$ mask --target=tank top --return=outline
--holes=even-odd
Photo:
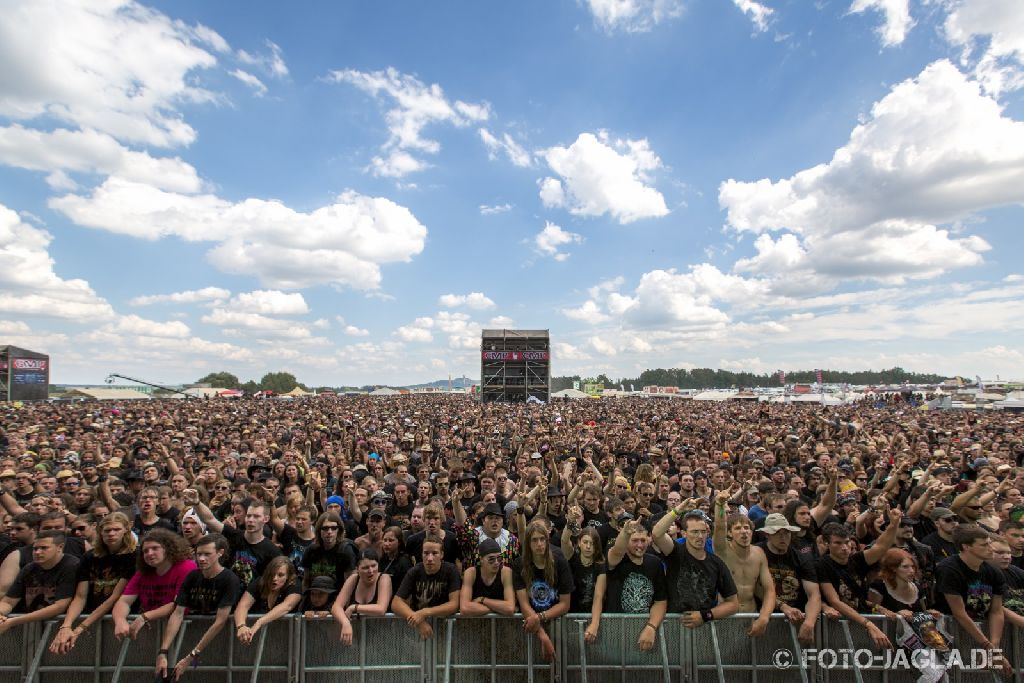
[[[504,587],[502,583],[500,571],[495,577],[491,584],[487,585],[483,580],[482,576],[482,572],[478,567],[472,590],[472,599],[481,598],[504,600]]]
[[[355,589],[353,590],[348,603],[346,607],[353,604],[362,605],[371,605],[376,603],[377,599],[380,578],[384,574],[378,574],[377,580],[375,581],[372,595],[366,602],[361,602],[355,597],[358,589],[358,581]]]

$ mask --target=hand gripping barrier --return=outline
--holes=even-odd
[[[433,619],[434,637],[427,641],[397,617],[360,617],[353,622],[353,645],[341,645],[338,626],[330,619],[307,620],[299,616],[284,617],[263,628],[249,646],[237,641],[230,621],[181,680],[204,683],[322,683],[338,681],[365,683],[531,683],[535,681],[578,683],[912,683],[918,680],[916,670],[886,663],[863,627],[841,620],[819,619],[813,646],[798,643],[796,630],[780,615],[774,615],[762,637],[747,636],[754,615],[739,615],[691,629],[683,627],[678,615],[667,615],[649,652],[641,652],[636,641],[647,620],[647,615],[603,615],[596,643],[585,643],[584,634],[590,614],[569,614],[546,626],[557,652],[556,662],[544,662],[536,638],[524,632],[521,616]],[[112,620],[107,616],[79,639],[74,649],[64,656],[48,652],[59,622],[35,623],[0,634],[0,683],[152,683],[161,627],[144,628],[135,641],[114,639]],[[183,625],[168,657],[171,667],[200,640],[212,618],[190,616]],[[1002,646],[1014,667],[1012,681],[1024,683],[1024,639],[1018,629],[1006,625]],[[944,679],[950,683],[993,683],[1007,680],[986,669],[952,668]],[[951,618],[945,620],[962,660],[969,662],[976,644]],[[817,658],[826,650],[861,653],[856,665],[825,665]],[[868,617],[895,643],[897,624],[873,615]]]

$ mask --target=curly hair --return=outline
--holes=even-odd
[[[144,535],[140,543],[140,547],[148,542],[157,543],[163,546],[167,558],[173,565],[192,556],[192,549],[184,537],[165,529],[156,528],[151,530]],[[156,569],[148,565],[144,559],[144,554],[140,552],[137,559],[137,569],[140,573],[147,574],[155,573]]]

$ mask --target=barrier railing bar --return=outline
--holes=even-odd
[[[585,630],[584,623],[588,623],[584,620],[576,620],[578,627],[579,652],[581,679],[581,683],[588,683],[585,640]]]
[[[802,683],[808,683],[807,671],[801,664],[803,660],[802,650],[799,641],[798,634],[794,625],[786,619],[789,630],[793,647],[794,656],[797,663],[797,669],[800,671]]]
[[[450,683],[451,656],[452,648],[452,639],[455,619],[453,617],[445,618],[446,626],[445,651],[444,674],[444,683]]]
[[[659,647],[662,658],[664,683],[671,683],[671,677],[670,666],[668,661],[667,644],[663,629],[658,628],[657,633]]]
[[[719,646],[716,623],[712,620],[709,624],[713,650],[719,683],[725,683],[721,654]]]
[[[491,638],[490,647],[491,683],[496,683],[497,679],[497,620],[492,618],[489,622],[490,638]]]
[[[131,638],[126,637],[122,642],[120,650],[113,674],[112,679],[112,683],[119,683],[120,678],[128,652],[129,647],[132,642]]]
[[[26,683],[34,683],[40,663],[49,641],[49,636],[53,628],[54,622],[46,622],[41,638],[38,643],[30,666],[25,678]]]
[[[841,620],[841,626],[843,631],[850,651],[853,652],[855,648],[853,643],[852,636],[849,626],[849,622],[846,620]],[[855,666],[852,667],[857,683],[863,683],[863,679],[859,667]]]
[[[266,638],[268,632],[268,628],[262,628],[259,641],[254,659],[253,667],[250,678],[250,683],[257,683],[258,675],[260,671],[260,667],[262,660]]]

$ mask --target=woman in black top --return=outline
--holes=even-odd
[[[383,553],[379,560],[379,568],[381,573],[388,574],[391,578],[391,584],[393,588],[400,586],[407,572],[411,569],[413,565],[411,560],[405,551],[404,534],[399,526],[391,526],[384,530],[381,541]]]
[[[372,548],[366,548],[359,553],[356,572],[347,578],[332,607],[331,614],[341,627],[340,640],[345,645],[351,645],[353,632],[351,620],[360,616],[384,616],[390,605],[392,594],[391,576],[380,572],[378,553]]]
[[[259,629],[279,618],[296,610],[302,598],[295,568],[291,561],[285,556],[278,556],[271,560],[259,579],[250,583],[235,609],[234,616],[237,638],[244,644],[250,644]],[[250,612],[260,615],[250,627],[245,623]]]
[[[606,567],[601,549],[603,544],[599,533],[594,527],[581,528],[582,511],[574,506],[568,513],[568,521],[562,535],[562,550],[564,555],[570,558],[569,563],[574,582],[574,588],[570,602],[570,612],[574,614],[581,613],[591,613],[591,621],[585,629],[586,642],[595,642],[598,634],[607,582]]]
[[[909,553],[901,549],[894,548],[887,551],[879,563],[880,571],[880,579],[869,585],[867,602],[873,606],[873,611],[895,621],[900,617],[910,620],[914,613],[927,611],[937,619],[941,616],[939,612],[928,609],[927,596],[920,589],[920,574],[915,558]]]

